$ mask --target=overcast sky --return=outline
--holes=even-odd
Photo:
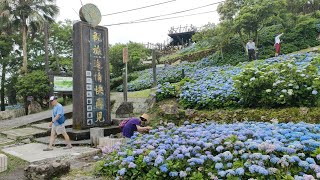
[[[113,26],[109,26],[109,42],[113,44],[118,42],[123,43],[130,41],[145,43],[149,42],[154,43],[162,43],[168,38],[167,34],[169,29],[174,26],[183,26],[192,24],[197,27],[200,27],[208,23],[219,23],[219,15],[215,12],[211,13],[174,19],[125,25]],[[81,1],[83,4],[90,3],[95,4],[100,10],[102,15],[141,7],[165,2],[170,0],[95,0],[55,0],[60,9],[60,13],[56,20],[61,20],[70,19],[74,21],[79,20],[78,12],[81,6]],[[159,15],[172,13],[210,4],[221,1],[223,0],[177,0],[172,2],[156,6],[138,10],[125,13],[106,16],[102,17],[102,22],[98,25],[104,25],[125,22]],[[212,5],[207,7],[170,16],[158,17],[161,18],[165,18],[206,12],[211,11],[215,11],[218,5]]]

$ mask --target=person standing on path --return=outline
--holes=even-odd
[[[132,118],[128,120],[121,123],[120,125],[121,131],[122,129],[123,136],[128,137],[126,138],[131,138],[133,135],[135,131],[142,132],[140,133],[146,132],[150,132],[148,131],[152,129],[153,128],[149,126],[143,127],[141,126],[142,122],[148,122],[149,120],[149,115],[145,114],[143,114],[139,117],[141,118]]]
[[[280,37],[285,33],[282,33],[278,35],[275,37],[275,44],[274,44],[276,52],[275,53],[275,57],[277,57],[280,53],[281,42]]]
[[[249,61],[256,60],[255,51],[256,51],[256,47],[254,42],[250,39],[248,43],[246,45],[246,49],[249,57]]]
[[[66,131],[65,126],[65,120],[63,106],[56,100],[59,99],[55,96],[51,96],[50,99],[50,103],[53,107],[52,116],[52,120],[49,125],[50,128],[51,126],[51,132],[49,144],[47,148],[43,149],[45,151],[49,151],[53,150],[53,147],[52,146],[56,137],[56,133],[57,135],[61,134],[63,135],[67,144],[67,146],[63,149],[71,149],[72,147],[70,139]]]

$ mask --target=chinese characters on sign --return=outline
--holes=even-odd
[[[86,72],[86,92],[87,90],[86,96],[87,100],[86,109],[86,120],[87,126],[92,126],[106,121],[107,114],[106,109],[106,92],[105,85],[106,81],[105,76],[106,71],[103,63],[105,60],[105,54],[104,45],[103,38],[104,40],[103,33],[100,31],[90,29],[90,52],[89,61]]]

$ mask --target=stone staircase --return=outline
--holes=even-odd
[[[0,146],[3,145],[12,143],[16,141],[32,140],[44,144],[49,144],[50,129],[51,130],[48,126],[50,122],[38,122],[40,123],[31,124],[30,126],[17,128],[4,131],[1,132],[2,138],[0,135]],[[66,130],[71,140],[73,145],[91,145],[90,137],[90,133],[89,129],[83,130],[72,130],[72,123],[73,125],[72,119],[67,119],[65,123]],[[115,115],[112,115],[113,126],[104,127],[104,136],[108,136],[112,134],[116,134],[120,132],[120,130],[118,127],[119,123],[125,118],[115,118]],[[55,145],[65,145],[64,137],[60,134],[55,141]]]
[[[4,131],[1,132],[2,135],[6,136],[7,139],[15,140],[32,139],[40,137],[49,136],[50,134],[50,128],[48,127],[49,123],[50,122],[41,122],[39,123],[29,125],[31,126],[25,127],[12,129]],[[72,127],[72,119],[67,119],[65,123],[66,124],[66,128],[68,128]]]

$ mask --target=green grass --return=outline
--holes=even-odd
[[[152,93],[155,93],[155,90],[150,89],[146,89],[146,90],[131,92],[128,93],[128,98],[146,98],[150,97],[151,92]]]
[[[8,158],[8,166],[6,171],[1,173],[0,172],[0,177],[4,177],[8,174],[13,172],[14,171],[18,168],[25,168],[28,164],[28,162],[14,156],[7,154],[0,150],[0,154],[5,154]]]
[[[303,53],[310,52],[314,51],[319,52],[320,48],[320,46],[315,46],[317,47],[311,47],[306,49],[302,49],[302,50],[290,53],[291,54]],[[316,49],[318,50],[315,50]]]

